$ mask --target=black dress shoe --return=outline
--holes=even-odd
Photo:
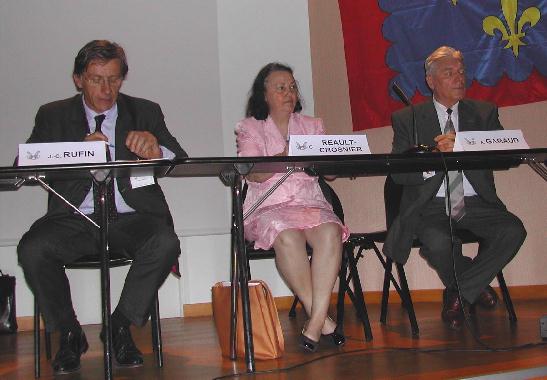
[[[443,296],[443,307],[441,315],[442,319],[447,325],[451,330],[460,330],[463,324],[464,320],[464,309],[461,303],[457,292],[445,289]]]
[[[121,326],[113,331],[113,347],[116,360],[120,366],[135,367],[143,365],[143,360],[142,353],[138,349],[133,341],[129,327],[125,327]]]
[[[488,309],[492,309],[496,306],[498,302],[498,298],[497,294],[491,286],[487,286],[479,295],[476,301],[475,302],[476,305],[478,305],[483,308]]]
[[[87,351],[89,346],[84,332],[81,328],[78,330],[69,330],[71,331],[61,333],[59,350],[56,355],[52,363],[53,370],[55,374],[65,374],[74,372],[80,369],[80,356]]]

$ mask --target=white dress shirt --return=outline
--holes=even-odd
[[[447,110],[448,108],[438,102],[433,97],[433,101],[438,118],[440,127],[440,134],[442,134],[444,130],[444,127],[448,119],[448,115]],[[459,130],[459,121],[458,110],[459,102],[451,106],[452,112],[451,117],[454,128],[457,133]],[[463,178],[464,196],[473,196],[477,195],[477,194],[473,187],[466,177],[463,172]],[[436,197],[446,197],[445,181],[443,181],[437,193]]]

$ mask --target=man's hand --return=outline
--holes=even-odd
[[[451,132],[451,133],[440,135],[434,138],[434,140],[436,143],[435,151],[446,152],[452,152],[454,147],[455,137],[455,133]]]
[[[146,159],[153,159],[162,157],[162,152],[155,136],[147,131],[130,131],[127,136],[125,144],[130,151],[140,157]]]
[[[87,135],[84,139],[84,141],[103,141],[108,142],[108,139],[103,133],[99,132],[94,132],[94,133]]]

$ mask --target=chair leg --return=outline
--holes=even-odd
[[[296,308],[299,302],[299,298],[295,294],[293,302],[288,314],[291,319],[296,317]]]
[[[393,261],[388,257],[384,259],[374,242],[371,247],[384,268],[384,288],[382,296],[382,308],[385,308],[385,314],[381,316],[381,322],[385,324],[387,313],[387,301],[389,294],[389,289],[390,285],[389,282],[386,290],[386,283],[385,285],[386,277],[393,284],[401,299],[404,307],[408,313],[413,336],[418,336],[419,331],[409,290],[403,265],[397,263],[396,265],[399,276],[399,282],[398,284],[392,273],[392,265]],[[383,304],[385,299],[385,305]]]
[[[497,276],[497,278],[503,298],[509,317],[510,322],[513,323],[517,322],[517,318],[513,305],[504,277],[502,271],[500,271]]]
[[[156,295],[152,309],[151,318],[151,324],[152,336],[153,348],[156,357],[156,361],[158,368],[162,368],[163,366],[162,336],[161,333],[161,325],[159,313],[159,298],[157,294]]]
[[[345,250],[344,251],[347,256],[351,280],[352,280],[354,287],[354,294],[356,302],[354,303],[354,307],[355,307],[363,324],[365,337],[365,341],[370,341],[373,339],[371,327],[362,290],[361,283],[356,264],[356,260],[353,254],[353,251]]]
[[[34,366],[35,378],[40,378],[40,311],[38,303],[35,298],[34,301],[34,357]]]
[[[386,324],[387,319],[389,292],[391,284],[390,281],[390,277],[392,270],[392,264],[393,262],[391,258],[387,257],[386,260],[386,264],[384,272],[384,278],[382,294],[381,307],[381,312],[380,321],[382,324]]]
[[[232,247],[231,258],[230,279],[231,287],[230,331],[230,360],[237,360],[236,343],[237,317],[238,300],[239,290],[238,286],[239,282],[239,278],[237,264],[237,258],[235,234],[235,226],[233,226],[231,236],[231,242]]]
[[[412,301],[403,265],[399,263],[396,264],[399,278],[399,282],[401,290],[401,296],[409,317],[409,321],[411,325],[412,335],[417,337],[419,334],[419,330]]]
[[[51,333],[45,330],[44,332],[45,342],[46,358],[48,361],[51,360],[52,356],[51,347]]]
[[[348,261],[347,256],[349,252],[353,252],[354,246],[349,243],[345,243],[343,249],[341,264],[339,274],[339,285],[337,303],[337,317],[336,321],[339,331],[343,332],[344,318],[344,312],[345,314],[344,305],[345,295],[347,291],[350,291],[347,281],[347,277]]]

